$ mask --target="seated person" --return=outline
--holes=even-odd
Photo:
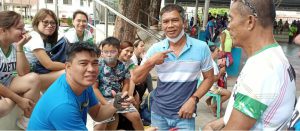
[[[114,94],[120,92],[124,92],[128,91],[130,82],[130,74],[128,70],[122,62],[118,60],[120,49],[120,41],[113,37],[109,37],[100,43],[102,51],[101,56],[102,57],[99,63],[99,72],[98,81],[93,86],[94,91],[97,97],[103,105],[109,104],[110,102],[114,101]],[[117,112],[124,116],[133,123],[131,124],[135,130],[143,130],[142,119],[141,121],[140,115],[134,106],[130,104],[130,107],[123,111]],[[94,122],[94,130],[108,130],[107,123],[112,121],[111,125],[115,125],[110,128],[110,130],[115,130],[117,125],[118,120],[110,119],[100,122]],[[128,96],[131,97],[133,96]]]
[[[122,62],[123,62],[126,68],[130,73],[131,77],[133,74],[133,70],[136,66],[131,59],[131,58],[133,55],[134,47],[132,43],[128,41],[122,41],[120,45],[120,54],[118,59]],[[138,109],[139,109],[140,101],[140,97],[136,90],[135,85],[135,83],[130,79],[129,91],[128,91],[130,96],[133,96],[135,101],[134,104],[134,106]]]
[[[210,89],[211,94],[212,93],[221,95],[221,104],[227,100],[228,100],[231,94],[232,93],[228,90],[218,86],[217,82],[220,78],[225,72],[225,66],[223,66],[219,71],[219,68],[215,61],[218,57],[219,48],[218,48],[214,45],[208,47],[210,48],[212,55],[212,60],[214,71],[214,81],[215,81],[213,85]],[[217,103],[211,103],[212,99],[212,97],[209,97],[206,101],[207,104],[211,109],[214,115],[215,117],[216,115]]]
[[[64,36],[67,38],[70,43],[73,43],[81,41],[86,41],[90,43],[95,43],[92,41],[94,41],[93,37],[90,31],[87,30],[88,16],[84,11],[78,10],[73,13],[73,19],[72,23],[74,27],[75,28],[68,29]]]
[[[35,109],[34,109],[28,126],[28,130],[87,130],[86,124],[87,120],[87,112],[93,120],[97,121],[101,121],[106,119],[112,117],[115,112],[121,108],[128,108],[132,99],[128,98],[121,101],[116,101],[115,105],[110,104],[104,105],[100,104],[95,95],[91,86],[96,82],[98,73],[99,73],[98,60],[99,51],[95,45],[84,42],[72,44],[68,49],[67,54],[67,59],[65,67],[66,73],[60,76],[49,88],[41,98],[36,105]],[[127,92],[124,92],[123,96],[120,97],[123,98],[127,95]]]
[[[31,37],[25,33],[24,27],[24,23],[21,15],[13,11],[0,11],[0,48],[1,46],[0,55],[0,62],[1,66],[0,71],[0,118],[6,115],[13,109],[16,104],[22,109],[24,113],[21,118],[17,120],[17,125],[22,129],[26,129],[28,121],[35,104],[38,100],[40,93],[40,81],[38,75],[34,73],[30,73],[30,67],[28,62],[25,56],[23,49],[24,44],[29,41]]]
[[[52,47],[57,43],[58,33],[58,27],[59,27],[57,18],[54,12],[48,9],[40,9],[36,14],[33,19],[32,23],[33,31],[29,33],[32,37],[32,39],[24,46],[24,50],[26,54],[26,56],[30,64],[32,72],[33,71],[35,71],[35,66],[38,60],[46,69],[53,71],[52,72],[45,74],[40,74],[39,76],[41,80],[41,91],[45,91],[59,76],[65,72],[64,70],[65,66],[64,63],[60,62],[52,61],[46,52],[47,51],[51,50]]]
[[[145,43],[141,40],[136,40],[133,45],[134,47],[134,51],[132,56],[131,59],[136,66],[136,67],[140,65],[143,57],[145,53]],[[150,73],[147,76],[146,80],[143,82],[136,84],[135,89],[138,92],[140,100],[138,101],[142,101],[143,96],[146,91],[147,88],[148,92],[151,92],[153,89],[152,81],[152,77]]]

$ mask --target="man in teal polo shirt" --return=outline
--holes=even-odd
[[[161,130],[177,129],[184,130],[195,130],[195,117],[196,105],[200,98],[202,98],[213,84],[213,69],[210,51],[205,42],[192,38],[185,34],[184,30],[184,26],[186,22],[184,13],[184,9],[180,6],[173,4],[164,6],[160,13],[162,26],[162,30],[164,31],[167,38],[153,45],[147,52],[142,62],[142,65],[135,69],[132,77],[137,84],[144,80],[145,80],[149,71],[155,68],[158,76],[158,81],[157,88],[151,93],[153,100],[151,107],[151,126],[157,127]],[[204,79],[201,85],[197,88],[197,83],[200,71],[203,73]]]

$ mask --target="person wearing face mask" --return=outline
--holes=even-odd
[[[84,11],[78,10],[73,13],[73,21],[72,21],[74,28],[68,29],[68,30],[65,34],[65,38],[67,38],[70,43],[73,43],[81,41],[88,41],[89,43],[93,43],[94,40],[92,35],[91,32],[86,29],[88,21],[88,16]]]
[[[100,43],[101,49],[101,58],[99,62],[99,70],[98,81],[93,86],[94,91],[96,96],[101,103],[101,104],[106,105],[114,101],[114,97],[116,93],[122,92],[126,92],[129,90],[130,80],[131,75],[129,71],[126,67],[124,63],[119,60],[118,59],[120,51],[120,41],[113,37],[108,37]],[[135,107],[131,103],[130,107],[122,111],[117,112],[125,117],[132,122],[132,125],[135,130],[144,130],[140,115]],[[115,116],[106,120],[99,122],[94,122],[94,130],[116,130],[118,123],[118,115]],[[129,98],[132,98],[132,94],[133,93],[129,94]]]
[[[147,52],[141,63],[141,65],[135,68],[132,78],[135,83],[142,83],[147,77],[149,73],[154,67],[157,73],[157,85],[156,89],[152,91],[151,96],[153,100],[151,104],[151,126],[158,127],[159,130],[168,130],[172,129],[189,130],[195,130],[195,120],[196,106],[200,98],[204,96],[213,84],[214,78],[213,69],[210,50],[205,42],[189,37],[184,31],[184,26],[186,22],[184,9],[181,6],[174,4],[167,5],[161,10],[160,15],[162,25],[162,29],[166,35],[166,39],[154,44]],[[204,79],[202,83],[197,88],[197,84],[200,72],[202,72]]]

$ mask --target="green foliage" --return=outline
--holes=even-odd
[[[215,16],[220,15],[223,16],[226,12],[228,15],[229,9],[227,8],[210,8],[209,11],[212,15],[213,16],[217,17]]]
[[[67,22],[68,26],[71,26],[69,27],[73,26],[72,23],[72,18],[67,18]]]
[[[26,24],[30,24],[31,26],[32,20],[30,19],[25,19],[24,22]]]

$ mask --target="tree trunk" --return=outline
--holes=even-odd
[[[151,0],[149,9],[150,11],[150,13],[149,13],[151,17],[150,22],[152,23],[149,25],[158,25],[158,21],[156,19],[160,19],[159,18],[159,14],[161,5],[161,0]],[[153,18],[157,18],[155,19]]]
[[[127,41],[134,42],[136,34],[136,28],[125,21],[119,17],[117,17],[115,22],[114,35],[117,38],[121,41]],[[119,3],[119,12],[134,22],[137,22],[138,12],[138,11],[140,8],[140,1],[138,0],[120,0]]]

